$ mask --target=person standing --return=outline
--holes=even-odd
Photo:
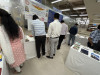
[[[70,33],[69,38],[68,45],[71,45],[72,46],[74,44],[75,40],[75,36],[78,32],[78,24],[76,23],[75,25],[70,28],[69,33]],[[72,43],[70,44],[70,42],[72,39]]]
[[[33,15],[33,19],[31,24],[32,30],[33,37],[34,35],[35,37],[36,48],[37,56],[39,59],[41,57],[40,50],[42,46],[42,54],[44,57],[45,53],[45,45],[46,37],[45,26],[44,22],[40,21],[38,16],[37,15]]]
[[[23,35],[23,31],[21,27],[19,27],[11,16],[11,14],[10,14],[6,11],[2,9],[0,9],[0,48],[2,49],[3,53],[4,56],[7,62],[11,67],[15,69],[15,72],[13,73],[20,73],[21,71],[21,70],[20,66],[25,62],[26,58],[24,48],[24,44],[23,46],[22,40],[24,36]]]
[[[100,25],[98,25],[98,29],[94,31],[91,32],[89,39],[88,38],[90,45],[91,43],[91,47],[92,45],[94,50],[95,48],[95,50],[100,51]]]
[[[50,44],[50,48],[51,46],[50,51],[50,55],[46,57],[52,59],[53,59],[53,55],[55,55],[57,48],[58,43],[61,31],[62,26],[60,22],[59,21],[59,15],[60,14],[56,13],[54,15],[54,21],[51,23],[50,23],[47,35],[48,38],[47,39],[49,38]]]
[[[64,20],[61,21],[62,26],[61,33],[59,38],[59,42],[57,48],[59,50],[62,42],[63,40],[63,38],[64,40],[67,35],[68,29],[68,24],[67,26],[64,22]]]

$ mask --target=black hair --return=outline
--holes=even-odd
[[[56,13],[54,14],[54,18],[59,19],[59,15],[60,14]]]
[[[76,23],[75,25],[77,26],[79,24]]]
[[[36,15],[33,15],[33,20],[39,19],[40,18]]]
[[[6,11],[2,9],[0,9],[0,11],[1,23],[4,27],[4,28],[10,39],[14,40],[14,39],[19,37],[19,28],[15,21],[14,20],[11,16],[11,14],[10,14]]]
[[[100,25],[98,25],[98,29],[100,29]]]
[[[61,23],[64,23],[64,20],[61,20]]]

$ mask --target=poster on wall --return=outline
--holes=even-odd
[[[30,25],[31,20],[32,22],[32,16],[35,14],[38,16],[41,21],[47,22],[48,16],[48,9],[45,9],[47,8],[43,5],[35,1],[27,0],[25,0],[25,19],[27,19],[28,23],[28,30],[31,30]]]
[[[44,9],[46,8],[40,4],[38,4],[32,1],[28,0],[25,1],[26,6],[25,4],[25,11],[27,15],[27,13],[33,15],[35,14],[39,16],[40,20],[45,21],[43,22],[47,22],[48,16],[48,9]]]
[[[34,0],[40,3],[42,3],[42,0]]]
[[[51,10],[49,10],[48,19],[48,27],[50,23],[54,21],[54,14],[57,13]],[[60,15],[59,20],[59,21],[63,20],[63,15]]]

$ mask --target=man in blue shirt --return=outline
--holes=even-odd
[[[33,15],[33,19],[31,23],[31,27],[33,36],[35,36],[35,40],[36,46],[37,57],[40,58],[41,57],[40,53],[40,49],[42,46],[42,55],[45,55],[45,45],[46,37],[45,26],[44,22],[40,21],[37,15]]]
[[[92,33],[90,35],[89,39],[88,39],[91,45],[91,47],[92,45],[94,49],[98,51],[100,51],[100,25],[98,25],[98,29],[94,31],[92,31]]]
[[[70,33],[69,38],[68,45],[71,45],[72,46],[74,44],[75,40],[75,36],[78,32],[78,26],[77,28],[78,24],[77,23],[72,27],[70,28],[69,33]],[[72,39],[72,43],[70,44],[70,42]]]

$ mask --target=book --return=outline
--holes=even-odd
[[[100,56],[95,53],[91,53],[91,57],[99,61],[100,60]]]
[[[83,53],[87,55],[88,55],[88,51],[85,49],[81,49],[81,53]]]
[[[93,50],[93,52],[100,55],[100,51]]]
[[[79,50],[81,44],[77,42],[76,42],[73,47],[74,49]]]

